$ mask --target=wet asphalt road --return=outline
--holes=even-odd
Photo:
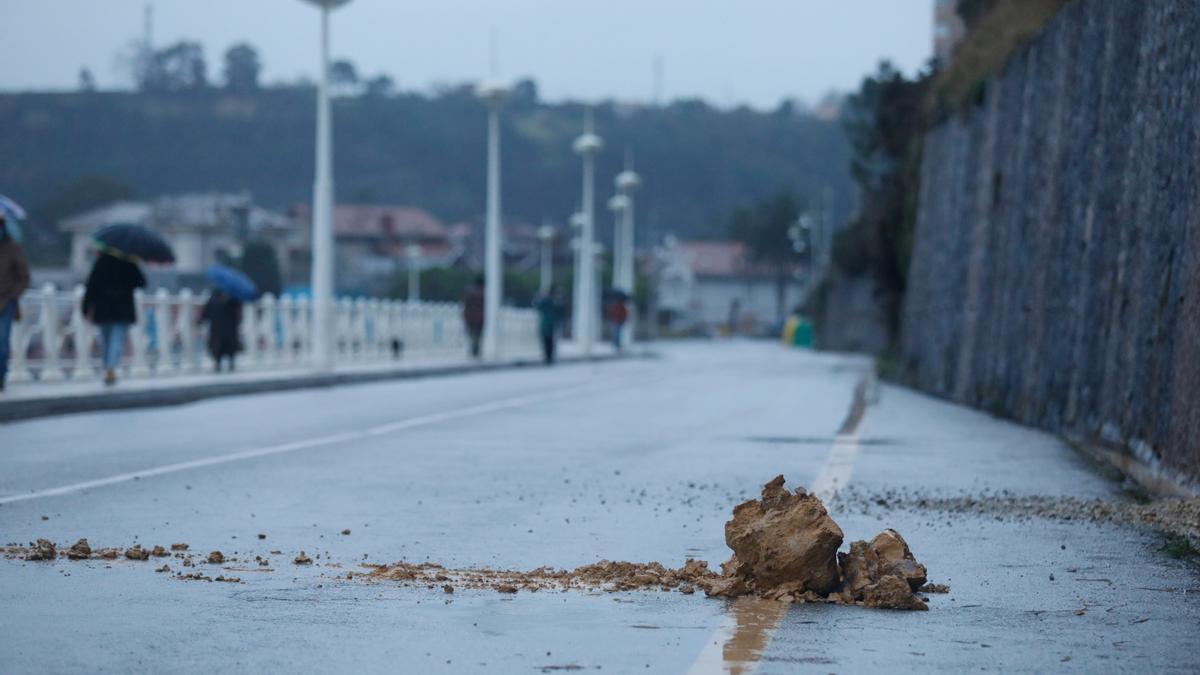
[[[1108,525],[939,514],[833,502],[831,510],[849,539],[868,538],[886,526],[898,529],[949,595],[932,595],[930,613],[718,601],[670,593],[497,592],[409,588],[335,579],[361,562],[433,561],[451,566],[574,567],[604,558],[680,565],[688,557],[724,561],[723,525],[733,506],[779,472],[795,487],[837,477],[857,494],[884,494],[893,487],[941,497],[990,491],[1123,499],[1117,486],[1052,437],[890,386],[881,387],[858,428],[854,453],[831,464],[833,439],[848,411],[863,365],[859,360],[783,350],[772,343],[683,343],[660,348],[661,358],[220,399],[180,407],[52,418],[0,426],[0,542],[21,544],[43,536],[64,545],[86,536],[93,547],[189,543],[194,551],[219,550],[243,560],[266,556],[272,571],[229,571],[202,565],[206,574],[237,574],[241,584],[185,582],[152,571],[158,561],[0,562],[0,672],[242,671],[537,672],[578,667],[591,672],[624,672],[1117,671],[1190,672],[1200,665],[1200,579],[1195,568],[1161,555],[1158,535]],[[300,549],[319,559],[309,568],[290,563]]]

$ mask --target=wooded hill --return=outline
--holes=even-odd
[[[315,90],[295,85],[242,92],[213,88],[174,92],[96,92],[0,95],[0,191],[34,207],[63,201],[62,192],[84,177],[100,177],[130,186],[142,197],[186,191],[250,190],[261,204],[281,208],[310,199],[313,175]],[[787,188],[815,200],[827,186],[833,190],[835,215],[845,215],[850,205],[849,148],[839,122],[819,120],[786,104],[774,111],[720,110],[699,101],[680,101],[661,107],[598,105],[595,110],[597,131],[608,143],[597,170],[600,200],[612,192],[612,177],[620,170],[627,145],[635,150],[637,168],[645,178],[643,223],[684,236],[725,236],[727,216],[735,207]],[[466,86],[431,95],[366,93],[335,99],[336,187],[338,201],[421,205],[448,222],[479,220],[484,209],[486,109]],[[581,131],[584,109],[580,104],[548,104],[538,100],[534,83],[525,81],[516,88],[503,117],[504,218],[540,224],[544,217],[561,222],[578,206],[581,163],[571,150],[571,142]]]

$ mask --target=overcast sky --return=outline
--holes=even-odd
[[[354,61],[363,75],[387,73],[404,89],[424,89],[434,83],[473,80],[489,74],[489,33],[498,35],[500,72],[504,78],[533,77],[544,98],[647,100],[652,97],[655,54],[662,55],[664,98],[700,96],[720,105],[743,103],[770,108],[786,97],[814,101],[831,89],[849,90],[884,57],[911,73],[921,67],[931,54],[932,0],[534,0],[355,0],[334,16],[333,55]],[[0,90],[74,89],[81,66],[90,68],[102,88],[129,86],[129,76],[118,67],[117,53],[142,35],[144,0],[0,0],[0,25],[5,26],[0,48]],[[301,0],[154,0],[154,43],[160,46],[182,39],[198,39],[205,46],[211,78],[219,78],[222,54],[231,44],[248,40],[260,49],[268,82],[316,75],[317,12]]]

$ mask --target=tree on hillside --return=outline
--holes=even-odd
[[[364,87],[364,95],[373,98],[386,98],[392,96],[395,92],[395,82],[391,77],[385,74],[381,74],[366,80]]]
[[[800,202],[791,191],[783,191],[758,203],[750,208],[742,208],[735,211],[729,226],[731,236],[745,245],[751,260],[770,269],[776,283],[777,311],[779,319],[786,315],[785,301],[787,284],[801,258],[793,246],[791,230],[799,220],[802,209]]]
[[[79,91],[83,93],[90,93],[96,91],[96,83],[93,75],[90,69],[86,67],[82,67],[79,72]]]
[[[356,66],[349,60],[340,59],[333,62],[330,67],[329,78],[335,95],[342,96],[353,96],[359,94],[360,78]]]
[[[278,259],[274,248],[268,242],[258,239],[247,241],[244,247],[239,267],[248,276],[254,281],[261,293],[270,293],[278,297],[282,290],[282,276]]]
[[[240,43],[229,48],[225,53],[224,76],[227,89],[238,92],[245,92],[257,90],[259,86],[259,79],[262,68],[261,60],[257,51],[253,46],[247,43]]]
[[[154,52],[146,57],[139,60],[138,73],[139,86],[144,92],[174,92],[200,90],[208,87],[207,66],[202,46],[198,42],[181,41],[175,44]]]

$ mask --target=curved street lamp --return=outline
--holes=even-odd
[[[333,322],[334,282],[333,185],[331,115],[329,96],[329,74],[330,66],[329,43],[329,15],[331,11],[348,4],[351,0],[303,0],[319,7],[321,11],[320,70],[318,82],[316,145],[316,163],[313,204],[311,245],[312,253],[311,291],[312,295],[312,366],[319,371],[332,371],[334,358],[334,327]]]

